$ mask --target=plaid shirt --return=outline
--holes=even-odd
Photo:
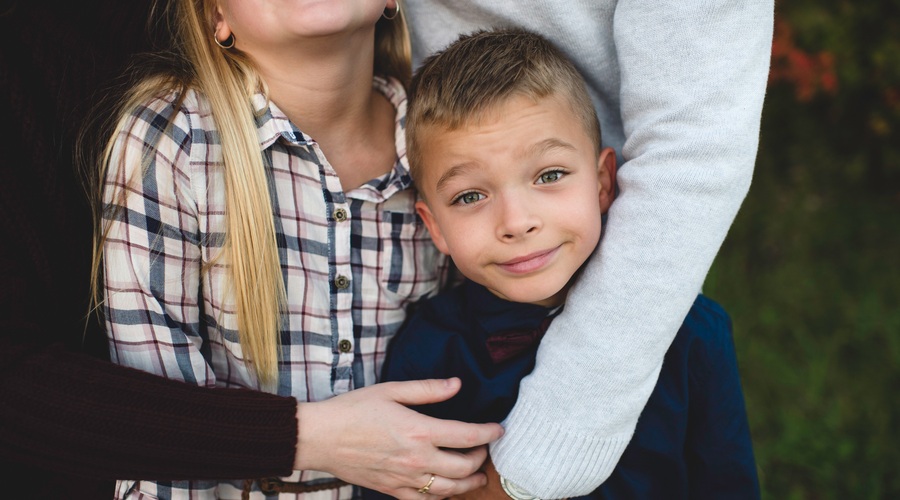
[[[283,314],[277,394],[294,396],[300,401],[320,401],[377,381],[388,343],[406,317],[405,306],[435,291],[448,262],[434,247],[423,225],[418,222],[405,152],[404,132],[406,96],[401,84],[376,78],[373,85],[397,108],[395,133],[398,159],[392,171],[347,193],[315,140],[297,129],[275,105],[256,94],[258,136],[273,192],[273,211],[287,299]],[[228,268],[214,261],[221,250],[225,228],[224,178],[219,137],[204,97],[192,90],[176,110],[174,94],[148,103],[133,114],[133,122],[120,136],[112,158],[124,158],[124,168],[109,171],[105,192],[126,191],[125,199],[106,194],[106,221],[111,225],[104,248],[106,314],[112,360],[118,363],[198,385],[263,389],[245,364],[236,329],[236,318],[228,291]],[[204,490],[211,496],[240,498],[241,482],[184,481],[171,483],[140,483],[140,491],[151,495],[186,496],[189,490]],[[349,496],[350,487],[303,496],[333,498]],[[329,476],[314,472],[303,472],[302,481]],[[119,483],[119,496],[132,486],[131,480]],[[150,155],[149,165],[141,172],[143,155]]]

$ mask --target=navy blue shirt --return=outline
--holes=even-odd
[[[761,496],[733,343],[730,317],[717,303],[700,294],[693,305],[667,353],[656,386],[638,422],[635,433],[613,473],[589,498],[617,499],[676,498],[745,499]],[[383,381],[457,377],[462,378],[462,390],[449,401],[415,408],[435,417],[473,422],[500,422],[515,404],[519,381],[533,369],[539,341],[555,311],[541,306],[511,302],[498,298],[478,284],[469,281],[420,304],[407,323],[391,343],[383,371]]]

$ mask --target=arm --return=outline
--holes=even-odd
[[[14,341],[4,338],[0,344],[0,456],[15,463],[24,463],[58,472],[99,478],[146,477],[172,479],[215,479],[290,475],[297,439],[296,402],[292,399],[247,390],[209,389],[170,380],[66,350],[59,345],[48,346],[35,342]],[[3,325],[3,334],[23,339],[37,339],[48,333],[39,330]],[[253,429],[254,433],[238,432],[234,429]]]
[[[588,494],[610,475],[633,432],[638,417],[655,384],[665,351],[694,299],[749,187],[755,156],[770,51],[773,8],[771,1],[719,3],[715,6],[693,2],[654,3],[621,1],[616,8],[613,33],[621,72],[621,111],[626,138],[623,154],[626,161],[619,173],[620,197],[613,203],[602,245],[569,296],[565,312],[555,320],[540,346],[535,371],[522,382],[519,400],[505,423],[507,434],[490,448],[497,471],[528,491],[547,499]]]
[[[116,363],[201,386],[216,386],[216,375],[200,351],[205,339],[205,324],[201,322],[201,256],[197,201],[191,182],[192,127],[186,111],[175,109],[168,100],[156,99],[127,118],[127,124],[116,140],[105,182],[103,197],[103,220],[105,235],[103,246],[104,310],[112,360]],[[163,132],[160,125],[170,117],[172,121]]]

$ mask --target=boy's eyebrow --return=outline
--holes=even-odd
[[[462,174],[471,169],[477,167],[474,163],[468,162],[466,163],[458,164],[452,167],[442,175],[436,184],[435,191],[440,192],[443,188],[452,178]]]
[[[577,151],[577,149],[574,145],[557,138],[549,138],[532,145],[527,151],[526,155],[531,155],[538,156],[554,149],[563,149],[573,151]]]

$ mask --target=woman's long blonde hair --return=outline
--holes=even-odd
[[[270,384],[277,380],[282,307],[285,302],[285,291],[277,245],[273,212],[264,160],[260,150],[251,98],[258,91],[266,92],[266,88],[249,57],[235,49],[225,50],[216,45],[214,38],[216,0],[171,0],[163,9],[153,8],[166,18],[171,47],[163,55],[150,61],[163,63],[144,67],[117,105],[117,111],[105,125],[107,140],[99,146],[99,154],[92,154],[90,145],[80,144],[81,154],[93,157],[89,192],[94,212],[94,232],[91,289],[93,307],[98,309],[103,300],[102,257],[110,223],[104,221],[103,191],[107,172],[123,165],[110,165],[115,140],[131,123],[129,117],[137,107],[155,97],[174,90],[182,99],[188,89],[196,89],[207,97],[220,137],[223,158],[226,207],[225,241],[220,256],[229,266],[238,333],[244,355],[263,384]],[[402,12],[392,20],[381,18],[376,25],[375,72],[408,84],[411,71],[411,53],[405,20]],[[126,189],[107,197],[123,207]],[[89,137],[83,133],[82,142]]]

